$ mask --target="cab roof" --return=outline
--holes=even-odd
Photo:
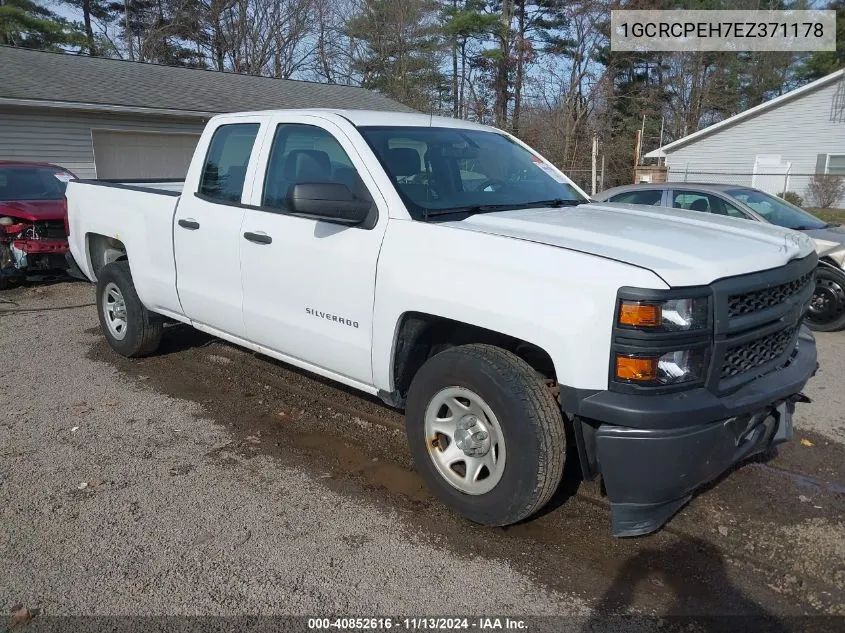
[[[357,127],[393,126],[406,127],[450,127],[466,129],[474,129],[486,131],[499,131],[492,127],[464,120],[447,117],[418,113],[369,110],[342,109],[310,108],[308,109],[283,109],[233,113],[226,115],[217,115],[221,117],[267,115],[332,115],[344,118]]]

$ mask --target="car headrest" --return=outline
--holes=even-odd
[[[707,200],[703,198],[698,198],[692,202],[689,208],[691,210],[704,212],[708,212],[709,206]]]
[[[326,182],[331,181],[331,162],[327,153],[319,150],[299,149],[290,151],[285,160],[283,168],[283,178],[288,181],[297,183],[306,182]]]
[[[388,150],[387,159],[388,167],[396,177],[401,177],[411,176],[420,172],[420,157],[418,151],[412,148],[394,148]]]

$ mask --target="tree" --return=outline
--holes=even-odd
[[[352,41],[362,43],[354,55],[353,67],[360,75],[363,87],[378,90],[395,99],[418,110],[431,111],[445,81],[440,68],[445,53],[441,27],[437,19],[437,6],[432,0],[363,0],[356,15],[346,23],[346,34]]]
[[[498,21],[497,16],[483,11],[484,5],[483,0],[468,0],[461,8],[455,1],[452,8],[445,13],[446,20],[443,27],[445,34],[451,39],[453,56],[452,83],[453,116],[461,118],[466,117],[466,97],[468,78],[471,63],[468,57],[473,54],[472,47],[473,42],[481,44],[489,38]]]
[[[813,52],[799,68],[799,75],[803,80],[810,81],[818,79],[845,67],[845,0],[833,0],[827,8],[836,11],[836,51]]]
[[[98,42],[98,35],[94,30],[94,22],[97,21],[104,25],[109,23],[114,19],[115,15],[109,11],[109,3],[105,0],[64,0],[65,3],[81,11],[83,18],[83,25],[85,40],[84,44],[80,52],[93,56],[100,54],[99,49],[101,48]]]
[[[807,191],[808,196],[815,206],[821,208],[831,208],[841,199],[845,196],[845,177],[831,174],[816,174],[810,180],[808,184]]]
[[[77,27],[48,9],[30,0],[0,0],[0,45],[47,50],[60,50],[62,46],[80,46],[83,40],[82,34]]]

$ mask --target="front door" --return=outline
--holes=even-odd
[[[184,191],[176,211],[173,228],[177,275],[177,290],[184,313],[197,325],[203,325],[242,338],[245,332],[242,311],[243,298],[240,267],[241,227],[244,217],[244,209],[241,203],[248,167],[260,126],[259,122],[222,124],[214,132],[202,169],[198,191],[192,192]]]
[[[266,144],[259,164],[267,166],[262,178],[257,173],[253,188],[252,205],[245,212],[241,250],[241,269],[244,297],[244,317],[248,340],[287,356],[368,385],[372,383],[371,332],[377,261],[387,221],[386,206],[352,142],[337,125],[320,117],[287,115],[275,125],[272,143]],[[370,228],[351,227],[290,215],[286,199],[288,191],[295,183],[342,182],[358,198],[372,201],[375,219]]]

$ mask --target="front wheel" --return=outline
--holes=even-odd
[[[826,266],[820,266],[816,272],[816,284],[810,306],[806,316],[805,321],[809,328],[816,331],[837,331],[845,328],[845,272]]]
[[[516,355],[495,346],[475,344],[451,348],[435,355],[422,366],[412,381],[407,400],[406,421],[410,449],[417,468],[435,496],[452,510],[470,520],[484,525],[499,526],[515,523],[535,513],[548,502],[561,480],[566,453],[564,420],[553,395],[531,367]]]
[[[121,355],[128,357],[138,357],[153,353],[157,348],[163,335],[163,320],[143,306],[138,296],[133,283],[128,261],[118,261],[105,265],[99,272],[97,282],[97,304],[101,328],[110,346]]]

